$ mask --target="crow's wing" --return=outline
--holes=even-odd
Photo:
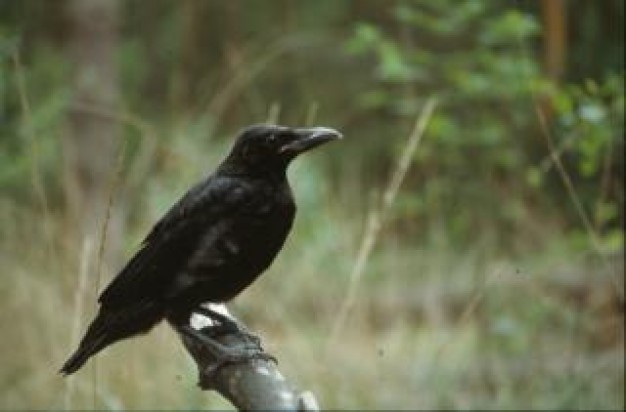
[[[99,300],[103,305],[116,306],[125,306],[142,299],[159,299],[178,273],[184,267],[196,248],[198,243],[207,232],[225,230],[236,217],[238,211],[246,205],[253,191],[239,179],[217,176],[212,176],[189,190],[166,214],[153,228],[142,244],[141,248],[101,294]]]

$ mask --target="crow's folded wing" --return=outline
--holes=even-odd
[[[237,179],[218,176],[213,176],[189,190],[166,214],[153,228],[142,244],[141,248],[101,294],[99,300],[103,305],[116,306],[124,306],[140,300],[149,299],[160,299],[177,274],[182,269],[193,254],[200,240],[211,231],[218,232],[228,230],[240,210],[244,208],[253,191]]]

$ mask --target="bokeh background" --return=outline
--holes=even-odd
[[[172,331],[163,324],[147,336],[114,345],[70,380],[55,373],[76,344],[96,308],[95,297],[137,247],[153,223],[191,185],[215,167],[242,126],[267,121],[295,125],[322,125],[340,129],[346,138],[297,160],[289,171],[300,211],[288,243],[270,270],[230,306],[232,311],[261,336],[284,374],[297,386],[313,391],[324,408],[457,408],[624,409],[624,2],[620,0],[414,1],[337,0],[333,1],[2,0],[0,10],[0,409],[185,409],[230,407],[216,394],[197,389],[195,367]],[[438,101],[415,152],[407,142],[415,124],[430,98]],[[396,197],[384,199],[402,155],[411,160]]]

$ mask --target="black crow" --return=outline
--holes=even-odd
[[[291,228],[296,208],[286,176],[286,168],[297,155],[324,143],[342,137],[337,131],[325,127],[295,128],[272,125],[256,125],[243,129],[230,152],[214,173],[190,189],[154,226],[137,252],[99,297],[100,308],[98,314],[89,327],[77,350],[62,367],[60,372],[67,375],[76,371],[93,355],[116,341],[147,332],[161,320],[166,319],[173,325],[189,324],[190,315],[204,302],[219,303],[229,301],[255,280],[271,263],[281,248]]]

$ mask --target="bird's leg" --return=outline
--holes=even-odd
[[[213,326],[217,332],[226,333],[232,333],[239,334],[253,341],[255,345],[260,345],[260,338],[251,332],[238,321],[224,314],[203,306],[199,306],[193,311],[208,317],[212,320],[218,322],[219,326]]]

